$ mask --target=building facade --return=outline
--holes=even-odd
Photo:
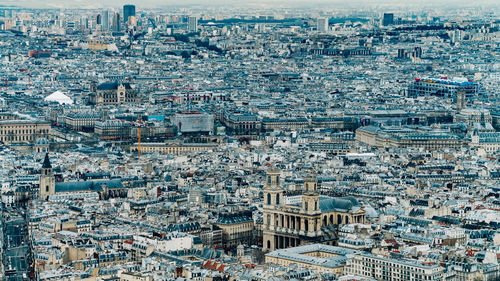
[[[254,235],[254,223],[251,211],[243,211],[245,212],[240,212],[228,214],[221,214],[216,222],[216,226],[222,230],[222,242],[223,246],[227,249],[233,248],[241,244],[245,244],[249,245],[252,244]]]
[[[94,125],[94,131],[97,136],[101,139],[106,140],[118,140],[123,139],[130,138],[131,134],[131,129],[133,126],[132,124],[121,120],[107,120],[105,121],[96,121]]]
[[[101,117],[98,113],[90,112],[76,112],[68,114],[65,118],[65,122],[66,126],[67,127],[73,130],[82,131],[93,131],[94,129],[95,122],[100,121]]]
[[[89,98],[89,103],[93,105],[118,105],[128,103],[133,103],[138,102],[138,96],[129,83],[110,82],[106,82],[98,85],[92,84],[91,86]]]
[[[286,200],[289,198],[284,198],[286,192],[282,187],[280,180],[280,176],[281,170],[272,168],[267,171],[266,180],[264,191],[264,199],[263,210],[264,214],[262,227],[263,235],[263,247],[264,251],[269,251],[302,245],[318,243],[330,244],[334,244],[336,240],[335,228],[339,225],[353,223],[364,223],[365,219],[365,212],[363,207],[353,198],[337,198],[324,196],[320,196],[318,190],[318,183],[316,178],[308,178],[304,180],[304,185],[302,195],[295,195],[300,197],[293,200]],[[285,204],[286,201],[293,202],[300,202],[293,204]]]
[[[210,150],[214,149],[218,147],[218,145],[213,143],[141,143],[141,153],[148,153],[171,154],[175,154],[175,155],[187,152],[196,151],[203,151]],[[131,152],[138,152],[138,143],[134,143],[130,148]]]
[[[378,280],[402,281],[405,280],[409,281],[426,280],[443,280],[443,268],[434,263],[428,263],[381,257],[366,253],[358,253],[353,255],[353,257],[347,261],[345,273],[362,277],[374,278]]]
[[[51,126],[49,122],[36,120],[2,120],[0,123],[0,142],[7,144],[20,143],[31,143],[35,142],[38,138],[49,138],[49,135]]]
[[[451,98],[456,99],[459,91],[464,91],[467,98],[476,97],[478,89],[478,84],[473,82],[469,80],[459,79],[449,79],[446,77],[441,77],[439,78],[424,78],[420,79],[418,78],[412,83],[410,85],[408,89],[408,97],[429,96],[435,96],[447,98]]]

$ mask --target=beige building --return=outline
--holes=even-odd
[[[408,148],[412,147],[419,148],[423,148],[429,150],[433,150],[441,148],[460,148],[464,146],[464,142],[457,136],[448,133],[438,132],[421,132],[410,129],[402,128],[398,127],[394,128],[383,128],[372,126],[365,126],[367,127],[362,127],[356,130],[356,140],[361,143],[371,146],[382,147],[389,147]]]
[[[149,275],[139,272],[122,272],[120,276],[120,281],[152,281],[154,280],[153,276]]]
[[[214,143],[141,143],[141,153],[148,153],[171,154],[179,154],[192,151],[204,151],[214,149],[218,147],[218,145]],[[138,151],[138,143],[134,143],[130,148],[130,152],[134,152]]]
[[[478,132],[474,131],[470,138],[470,146],[472,147],[476,147],[484,150],[485,154],[489,155],[493,155],[494,154],[498,151],[500,150],[500,132]]]
[[[334,244],[336,239],[335,227],[339,225],[353,223],[365,223],[365,212],[363,207],[353,197],[339,198],[320,196],[317,187],[318,184],[316,178],[308,178],[304,180],[304,187],[302,195],[284,198],[285,192],[281,185],[280,178],[281,170],[272,168],[267,171],[266,180],[264,191],[264,199],[263,210],[264,214],[262,227],[263,235],[263,251],[269,251],[302,245],[319,243],[328,244]],[[293,203],[285,204],[286,200]]]
[[[340,275],[343,274],[346,261],[346,255],[351,255],[357,252],[351,249],[321,244],[311,244],[313,245],[308,245],[278,250],[266,254],[265,259],[266,264],[274,264],[286,267],[293,265],[297,265],[308,268],[318,273],[325,274],[327,273]]]
[[[251,244],[253,239],[254,233],[254,222],[252,218],[252,213],[247,211],[248,212],[242,212],[231,214],[223,214],[217,219],[216,226],[222,230],[222,243],[225,248],[233,248],[241,244]]]
[[[93,130],[95,123],[101,119],[101,117],[99,114],[91,112],[74,112],[68,114],[65,119],[65,123],[66,127],[67,127],[74,130],[83,131],[93,131]]]
[[[379,280],[401,281],[436,280],[443,280],[443,269],[435,263],[428,263],[410,260],[396,259],[382,257],[367,253],[358,253],[353,255],[353,257],[347,261],[345,273],[357,276],[373,278]]]
[[[51,126],[49,122],[37,120],[26,120],[13,119],[9,120],[0,120],[0,141],[6,144],[21,143],[34,143],[37,139],[42,138],[48,138],[49,136]]]

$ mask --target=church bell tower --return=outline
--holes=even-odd
[[[319,205],[319,197],[317,177],[308,177],[304,179],[304,188],[302,198],[302,208],[307,212],[316,212],[320,210]]]
[[[47,200],[49,196],[55,194],[55,177],[53,174],[52,167],[49,158],[48,153],[46,153],[45,156],[44,160],[42,165],[40,178],[39,183],[39,198],[45,200]]]
[[[280,178],[281,170],[277,168],[269,168],[266,173],[266,179],[264,191],[264,204],[269,206],[270,204],[275,206],[280,205],[284,205],[283,198],[284,191],[281,185]]]

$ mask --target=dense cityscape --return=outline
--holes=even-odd
[[[437,281],[500,280],[500,20],[498,3],[420,4],[395,5],[348,3],[341,5],[257,5],[175,5],[156,8],[147,0],[143,6],[138,3],[95,8],[63,7],[26,8],[12,2],[0,6],[0,174],[1,189],[0,246],[0,280],[86,280],[90,281],[243,280]]]

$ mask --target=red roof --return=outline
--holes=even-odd
[[[222,263],[217,270],[221,272],[225,271],[224,270],[224,266]]]

